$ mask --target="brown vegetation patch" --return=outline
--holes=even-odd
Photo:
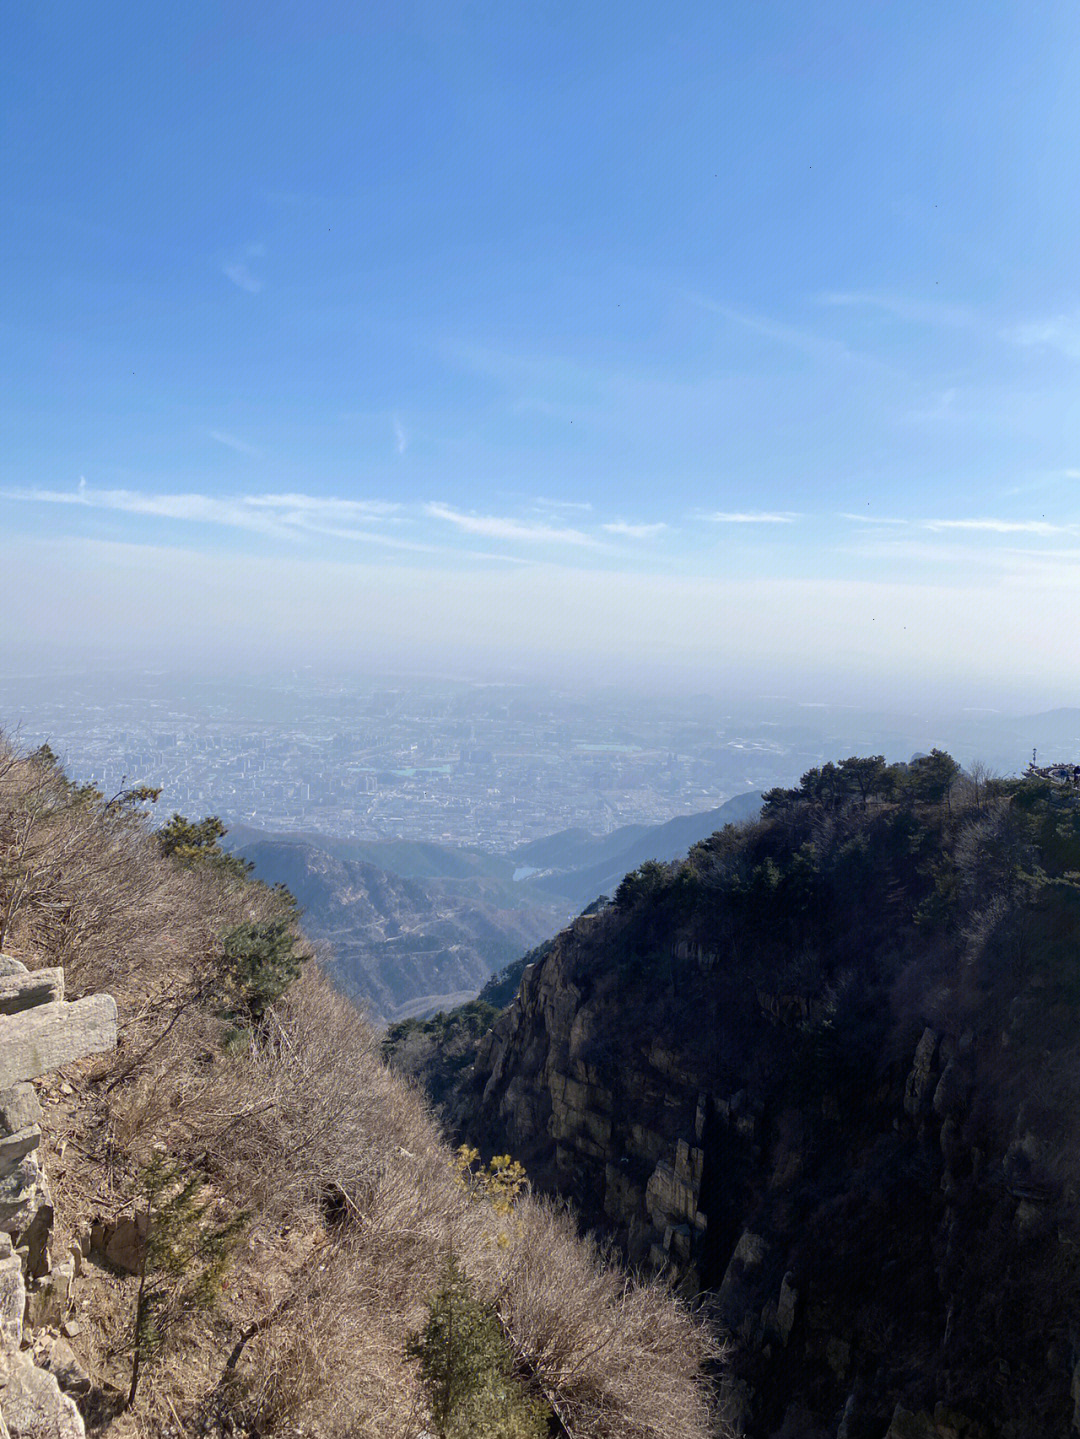
[[[713,1432],[703,1369],[712,1347],[706,1331],[662,1287],[636,1284],[578,1237],[567,1214],[526,1195],[504,1216],[463,1188],[422,1100],[384,1067],[375,1033],[311,964],[253,1028],[227,1046],[222,936],[236,926],[280,917],[282,897],[213,862],[180,861],[161,853],[134,796],[108,800],[70,785],[47,754],[24,756],[0,742],[0,921],[4,947],[31,967],[64,964],[71,995],[107,990],[119,1005],[120,1044],[115,1056],[83,1063],[45,1086],[49,1170],[57,1205],[57,1247],[131,1210],[147,1156],[163,1150],[249,1219],[216,1308],[178,1328],[128,1414],[114,1412],[128,1379],[135,1280],[93,1255],[77,1283],[74,1347],[96,1385],[87,1407],[93,1431],[112,1438],[189,1433],[296,1434],[408,1439],[424,1430],[425,1414],[415,1364],[405,1359],[407,1335],[419,1326],[451,1249],[482,1295],[495,1305],[528,1384],[541,1391],[575,1439],[693,1439]]]

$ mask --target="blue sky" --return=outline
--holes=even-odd
[[[1080,13],[1070,4],[484,4],[191,3],[178,8],[38,2],[9,14],[0,65],[5,154],[0,193],[0,511],[14,624],[0,636],[0,665],[70,647],[235,665],[280,654],[366,659],[653,669],[700,686],[702,670],[765,684],[778,668],[850,690],[928,685],[1076,700],[1063,666],[1080,583],[1080,109]]]

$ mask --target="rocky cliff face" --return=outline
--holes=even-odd
[[[481,1043],[470,1087],[453,1116],[460,1131],[523,1159],[537,1183],[572,1198],[586,1224],[612,1236],[635,1265],[664,1270],[684,1292],[701,1295],[735,1345],[729,1397],[738,1428],[750,1436],[953,1439],[1001,1435],[1016,1439],[1080,1431],[1080,1029],[1080,904],[1068,886],[1037,886],[1009,903],[987,898],[986,874],[963,874],[983,814],[958,823],[884,811],[851,819],[816,838],[812,884],[802,834],[759,825],[717,865],[700,854],[641,903],[577,921],[524,977],[516,998]],[[976,900],[941,899],[944,871],[979,890]],[[746,899],[766,866],[772,865],[764,906]]]
[[[614,1053],[592,1043],[603,1025],[607,986],[590,987],[583,963],[601,940],[603,918],[580,919],[564,934],[547,960],[526,970],[516,999],[481,1043],[475,1071],[477,1086],[482,1080],[481,1113],[492,1132],[503,1132],[512,1151],[527,1156],[536,1175],[560,1191],[577,1196],[588,1218],[613,1226],[633,1261],[669,1265],[695,1288],[697,1257],[708,1221],[698,1207],[703,1177],[707,1098],[700,1104],[697,1077],[662,1034],[645,1041],[631,1064],[616,1062]]]

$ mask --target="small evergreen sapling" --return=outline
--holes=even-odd
[[[424,1329],[409,1338],[407,1355],[418,1360],[436,1439],[547,1439],[547,1407],[530,1396],[513,1374],[514,1355],[494,1312],[474,1295],[456,1259],[451,1254],[442,1286],[428,1302],[429,1317]]]
[[[139,1282],[133,1328],[131,1380],[125,1407],[133,1405],[143,1367],[160,1353],[170,1333],[197,1312],[212,1306],[247,1216],[240,1211],[221,1221],[214,1216],[215,1199],[203,1200],[204,1183],[199,1176],[184,1177],[182,1165],[158,1153],[144,1168],[140,1176],[145,1232],[138,1273]]]
[[[303,964],[309,956],[297,949],[298,941],[291,916],[242,924],[225,934],[222,941],[227,993],[227,1015],[234,1023],[255,1029],[262,1025],[267,1011],[299,976]]]

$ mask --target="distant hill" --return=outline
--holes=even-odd
[[[363,1002],[376,1020],[387,1020],[451,1007],[479,991],[490,975],[549,935],[560,923],[564,913],[557,901],[532,893],[497,875],[485,874],[481,864],[470,879],[409,879],[357,858],[342,858],[332,851],[352,848],[344,843],[317,844],[305,839],[261,839],[243,845],[238,852],[255,866],[255,876],[269,884],[285,883],[302,906],[305,932],[331,949],[334,969],[343,988]]]
[[[574,914],[602,894],[613,894],[624,875],[648,859],[671,860],[683,856],[692,844],[726,825],[751,817],[760,807],[760,795],[739,795],[713,811],[677,817],[659,826],[629,825],[602,837],[572,829],[523,845],[506,857],[423,841],[361,841],[308,835],[276,836],[239,824],[226,835],[225,846],[254,864],[257,879],[287,885],[302,906],[306,933],[329,946],[340,983],[381,1022],[429,1015],[475,996],[491,977],[547,940]],[[540,871],[515,882],[521,870]]]
[[[621,826],[603,836],[596,836],[581,828],[570,828],[519,846],[512,851],[512,858],[521,866],[534,867],[541,870],[553,869],[562,871],[590,867],[627,849],[636,841],[651,833],[655,827],[641,824]]]
[[[511,881],[515,865],[508,859],[477,850],[444,845],[429,841],[393,840],[361,840],[333,838],[313,833],[274,834],[239,823],[230,827],[223,843],[225,848],[236,853],[258,843],[290,841],[309,844],[345,861],[366,862],[390,874],[409,879],[473,880],[477,877]]]
[[[729,824],[755,818],[761,807],[761,794],[751,793],[735,796],[714,810],[676,817],[658,826],[627,825],[599,838],[575,828],[516,848],[510,856],[518,867],[542,871],[528,879],[529,886],[553,897],[565,897],[576,911],[602,894],[613,894],[624,875],[650,859],[668,861],[683,857],[691,845]]]

